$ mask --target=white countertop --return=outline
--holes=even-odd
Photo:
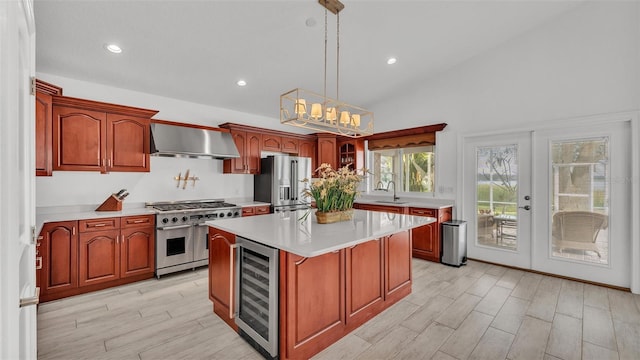
[[[305,214],[306,210],[295,211],[249,217],[245,217],[207,221],[206,224],[265,245],[306,257],[311,257],[320,255],[413,228],[435,222],[435,218],[425,217],[361,210],[354,210],[354,216],[352,220],[339,222],[331,224],[318,224],[314,212],[310,213],[306,221],[297,220]]]

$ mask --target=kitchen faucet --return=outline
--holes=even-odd
[[[389,181],[386,188],[383,187],[383,185],[382,181],[379,181],[377,182],[375,190],[382,191],[389,191],[389,187],[393,184],[393,200],[394,202],[400,199],[396,194],[396,183],[392,180],[390,181]]]

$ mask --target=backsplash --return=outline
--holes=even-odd
[[[189,200],[211,198],[253,198],[253,175],[222,174],[222,160],[152,157],[151,156],[151,171],[147,173],[113,172],[108,174],[101,174],[97,172],[54,171],[52,177],[36,177],[36,207],[53,206],[99,204],[103,202],[106,197],[122,188],[126,188],[130,194],[125,200],[125,204],[158,201]],[[183,181],[178,188],[175,178],[180,173],[184,176],[188,168],[190,176],[195,176],[199,178],[193,187],[191,180],[183,190]]]

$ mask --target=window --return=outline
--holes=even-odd
[[[389,188],[389,182],[394,181],[397,187],[396,192],[427,193],[434,193],[435,183],[435,146],[424,146],[420,147],[403,148],[390,150],[377,150],[369,151],[369,165],[368,167],[373,174],[369,189],[373,190],[377,188]]]

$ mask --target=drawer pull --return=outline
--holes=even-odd
[[[135,220],[130,223],[141,223],[146,221],[141,219],[139,220]]]
[[[103,227],[107,225],[106,223],[99,223],[101,224],[90,225],[90,227]]]
[[[43,266],[42,265],[42,256],[38,256],[37,258],[36,256],[36,270],[41,270]]]

